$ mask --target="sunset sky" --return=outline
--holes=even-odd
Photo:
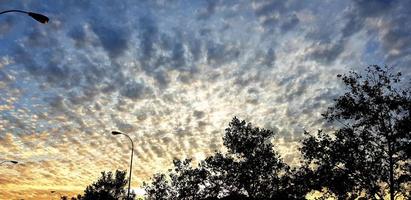
[[[166,172],[174,158],[182,159],[189,157],[200,160],[216,151],[222,150],[222,137],[229,121],[235,116],[276,132],[277,136],[273,141],[286,162],[294,166],[299,163],[298,144],[304,130],[312,131],[333,125],[326,124],[320,115],[343,90],[335,75],[353,70],[361,71],[370,64],[388,65],[407,76],[411,76],[411,1],[327,0],[256,1],[246,0],[124,0],[118,1],[108,0],[14,1],[0,0],[0,10],[19,9],[42,13],[50,18],[50,24],[41,24],[20,13],[9,13],[0,16],[0,160],[18,160],[19,164],[4,163],[0,167],[0,199],[50,199],[59,195],[79,193],[99,177],[101,171],[128,170],[130,155],[130,142],[122,135],[114,136],[109,133],[114,129],[129,134],[135,142],[135,151],[132,186],[136,190],[156,172]]]

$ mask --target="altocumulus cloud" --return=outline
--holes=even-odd
[[[411,13],[407,12],[411,5],[408,1],[368,1],[364,0],[334,1],[191,1],[125,1],[114,3],[110,1],[11,1],[3,4],[4,9],[24,9],[45,13],[51,18],[50,25],[42,25],[25,17],[8,15],[1,18],[0,33],[0,133],[0,151],[4,158],[20,160],[23,164],[0,169],[5,178],[0,178],[0,196],[42,198],[51,190],[80,191],[104,170],[127,169],[129,146],[126,138],[110,136],[111,129],[128,132],[135,141],[137,161],[135,165],[133,186],[137,187],[152,174],[170,168],[172,159],[189,157],[200,158],[222,148],[221,138],[225,127],[234,115],[260,126],[274,130],[279,134],[275,141],[286,161],[292,164],[298,163],[297,143],[304,129],[313,130],[326,127],[320,115],[339,93],[341,87],[335,80],[335,75],[353,69],[359,70],[369,64],[388,64],[410,76]]]

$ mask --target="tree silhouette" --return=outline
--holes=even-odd
[[[308,189],[299,187],[302,185],[290,184],[298,175],[285,164],[275,150],[271,140],[275,135],[274,131],[252,127],[252,123],[247,123],[236,118],[229,123],[229,127],[226,130],[223,140],[228,152],[225,154],[218,152],[202,161],[196,168],[192,168],[190,159],[174,161],[174,168],[168,175],[164,174],[155,174],[150,184],[145,183],[145,188],[148,199],[158,200],[167,199],[303,199]]]
[[[127,183],[126,175],[126,171],[122,171],[116,170],[115,175],[111,172],[102,172],[100,177],[97,181],[86,187],[85,191],[83,196],[79,195],[70,199],[74,200],[127,200],[127,191],[125,187]],[[133,192],[129,200],[134,199],[135,195]],[[69,198],[65,196],[60,199],[69,199]]]
[[[309,134],[303,141],[301,150],[304,157],[307,161],[307,165],[311,164],[316,166],[314,179],[322,186],[327,188],[339,198],[346,199],[353,199],[365,192],[365,199],[381,199],[389,195],[390,199],[394,200],[396,196],[410,197],[411,165],[410,159],[411,137],[411,95],[409,88],[401,89],[400,80],[401,73],[391,74],[392,69],[387,67],[380,67],[375,65],[367,68],[365,76],[352,71],[347,75],[339,75],[348,90],[345,94],[336,99],[334,105],[328,108],[327,112],[323,114],[324,118],[330,122],[338,122],[342,126],[332,134],[327,134],[321,131],[316,135]]]
[[[82,198],[82,197],[79,193],[79,195],[76,196],[78,197],[73,197],[69,198],[68,196],[61,196],[61,200],[81,200]]]

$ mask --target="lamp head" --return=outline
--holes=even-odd
[[[116,131],[115,131],[110,132],[113,134],[111,135],[118,135],[123,133]]]
[[[48,23],[49,19],[48,17],[41,14],[30,12],[27,13],[27,14],[37,21],[41,23],[46,24]]]
[[[14,164],[18,164],[18,161],[17,161],[11,160],[13,161],[9,161]]]

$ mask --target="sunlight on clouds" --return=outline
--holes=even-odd
[[[168,171],[174,159],[193,158],[195,163],[218,151],[224,151],[223,142],[224,130],[234,115],[259,127],[273,130],[277,134],[273,141],[282,157],[288,164],[295,166],[299,164],[298,142],[306,128],[309,132],[327,126],[320,115],[340,92],[340,86],[334,75],[375,62],[391,63],[395,57],[397,68],[406,70],[411,60],[406,54],[411,38],[397,27],[409,27],[400,23],[405,19],[395,13],[405,13],[402,3],[398,2],[380,14],[370,12],[355,1],[302,2],[298,1],[243,1],[238,2],[220,1],[213,5],[197,2],[187,5],[182,1],[147,1],[143,2],[123,1],[113,5],[111,1],[91,2],[66,2],[48,1],[40,3],[32,1],[6,3],[8,7],[22,7],[42,11],[52,18],[47,26],[35,24],[28,20],[13,21],[5,31],[0,27],[0,39],[3,45],[0,49],[0,150],[3,159],[14,159],[21,163],[0,168],[0,198],[50,199],[52,190],[65,194],[77,194],[99,177],[101,171],[128,170],[131,145],[126,137],[110,135],[111,130],[118,130],[130,135],[135,144],[132,188],[139,188],[155,173]]]

